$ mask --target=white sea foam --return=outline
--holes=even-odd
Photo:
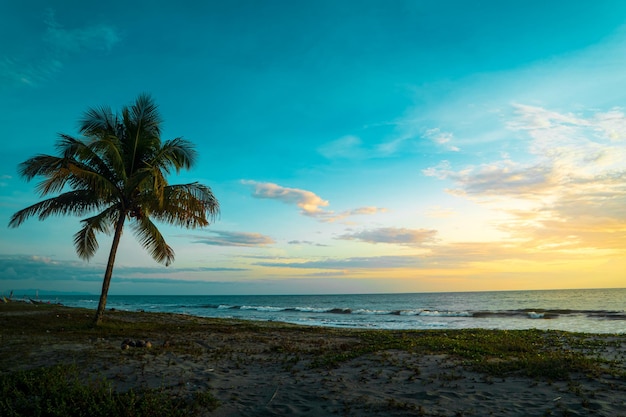
[[[253,310],[263,312],[277,312],[285,310],[285,308],[284,307],[264,306],[253,306],[245,305],[240,307],[241,310]]]
[[[310,313],[323,313],[327,311],[327,309],[325,308],[305,307],[296,307],[292,309],[299,312]]]
[[[415,316],[419,315],[424,311],[422,310],[401,310],[400,312],[399,310],[399,315],[404,316]]]
[[[607,289],[603,290],[573,290],[459,293],[333,295],[259,296],[109,296],[107,308],[135,311],[139,309],[188,314],[209,317],[230,317],[239,319],[280,321],[321,326],[389,329],[464,328],[523,329],[531,328],[610,333],[626,333],[626,314],[623,301],[626,297],[626,289]],[[56,296],[51,301],[71,306],[95,309],[99,299],[98,295],[88,296],[80,295]]]
[[[443,311],[429,310],[425,310],[419,313],[420,316],[437,317],[471,317],[472,313],[465,311]]]
[[[380,310],[362,309],[358,309],[352,312],[355,314],[374,315],[385,315],[390,314],[390,311],[386,310]]]

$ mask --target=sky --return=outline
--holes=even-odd
[[[164,121],[163,140],[182,137],[194,143],[200,156],[194,169],[169,177],[170,183],[200,182],[211,187],[220,203],[221,214],[209,228],[190,230],[158,225],[177,257],[169,268],[154,262],[127,229],[121,242],[109,294],[296,294],[479,291],[626,287],[626,2],[619,0],[581,1],[345,0],[111,1],[106,4],[73,0],[35,0],[0,4],[0,120],[4,137],[0,165],[0,294],[29,289],[99,294],[111,237],[99,235],[100,250],[88,263],[77,258],[72,237],[80,228],[80,217],[32,218],[18,228],[8,228],[11,214],[40,200],[35,181],[27,182],[18,175],[17,165],[36,154],[54,154],[59,132],[77,136],[78,121],[90,107],[130,105],[140,93],[149,93],[157,102]]]

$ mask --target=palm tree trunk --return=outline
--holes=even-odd
[[[109,286],[112,276],[113,268],[117,251],[121,237],[124,223],[126,217],[125,213],[120,213],[120,217],[116,225],[111,248],[105,273],[98,307],[96,313],[94,322],[96,326],[101,324],[105,310]]]

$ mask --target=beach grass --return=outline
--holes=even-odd
[[[598,343],[598,337],[588,338],[583,334],[576,334],[554,331],[527,330],[505,331],[499,330],[469,329],[467,330],[441,331],[379,331],[355,332],[355,336],[359,338],[359,343],[340,352],[320,352],[317,364],[329,366],[366,354],[389,350],[400,350],[422,354],[446,354],[459,360],[461,364],[473,370],[487,375],[500,377],[513,374],[556,380],[566,380],[574,373],[582,373],[593,376],[609,373],[616,376],[624,376],[624,370],[617,360],[607,360],[593,353],[602,346],[609,347],[617,343],[609,336],[605,337],[603,342]]]
[[[113,389],[111,382],[103,378],[94,378],[86,380],[75,365],[56,365],[52,366],[14,372],[9,374],[0,375],[0,414],[7,417],[28,416],[56,416],[60,417],[73,416],[98,417],[123,416],[133,417],[154,416],[174,416],[185,417],[193,414],[199,409],[211,410],[217,407],[218,401],[208,393],[196,393],[190,401],[158,389],[129,390],[125,392],[118,392]]]
[[[395,384],[399,393],[407,383],[419,384],[430,397],[406,400],[406,395],[385,395],[379,400],[367,397],[368,411],[382,415],[391,409],[397,415],[421,409],[423,415],[445,415],[445,406],[424,408],[424,404],[442,404],[431,391],[435,385],[444,391],[467,384],[486,386],[501,381],[522,381],[529,387],[541,385],[546,391],[555,387],[575,399],[583,410],[597,410],[592,406],[608,407],[605,401],[596,401],[599,390],[608,391],[626,384],[626,334],[591,334],[533,330],[367,330],[306,327],[280,323],[204,318],[176,314],[108,311],[104,323],[97,327],[92,324],[93,311],[56,305],[12,302],[0,305],[0,386],[3,400],[0,404],[0,415],[67,415],[69,409],[78,409],[86,415],[174,416],[179,415],[236,415],[246,406],[242,396],[252,395],[241,388],[250,381],[278,381],[258,395],[265,407],[278,407],[277,393],[280,387],[317,378],[320,386],[341,386],[354,379],[365,385],[383,382],[386,390]],[[152,348],[120,348],[124,339],[152,341]],[[357,401],[348,407],[336,405],[337,413],[350,415],[366,407]],[[331,391],[316,398],[317,407],[337,402]],[[616,407],[626,400],[625,390],[616,388]],[[547,413],[561,410],[552,403],[541,409]],[[473,415],[471,409],[464,409],[465,415]]]

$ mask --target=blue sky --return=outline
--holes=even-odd
[[[221,217],[207,229],[190,231],[161,226],[177,258],[168,269],[154,262],[138,245],[129,229],[124,233],[110,294],[236,294],[465,291],[626,286],[626,30],[626,4],[621,1],[578,2],[574,1],[199,1],[152,1],[98,3],[75,1],[11,2],[0,7],[0,120],[5,138],[0,156],[0,221],[7,225],[12,213],[37,201],[36,182],[27,183],[17,175],[17,164],[38,153],[53,153],[58,133],[77,134],[77,123],[86,108],[107,105],[117,110],[145,91],[155,97],[164,119],[164,140],[181,136],[196,144],[200,157],[196,168],[169,179],[173,183],[199,181],[212,187],[221,204]],[[81,219],[69,217],[29,221],[16,229],[5,228],[0,235],[0,293],[21,289],[99,292],[110,239],[101,235],[99,253],[88,263],[78,260],[71,241]]]

